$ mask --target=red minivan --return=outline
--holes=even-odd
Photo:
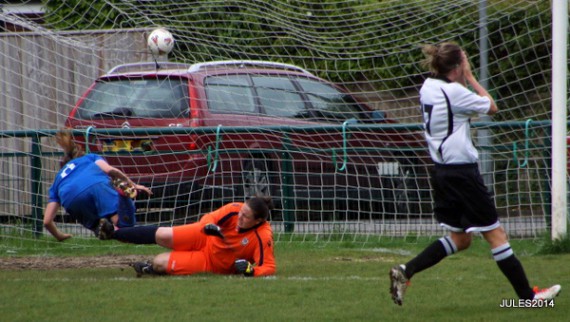
[[[175,63],[136,63],[116,66],[95,81],[77,103],[66,122],[67,127],[85,131],[86,135],[77,138],[88,151],[103,154],[109,162],[129,174],[136,182],[150,186],[155,194],[148,200],[138,199],[139,208],[164,208],[187,211],[188,207],[209,200],[223,202],[261,194],[273,196],[278,205],[286,199],[296,201],[294,206],[281,204],[282,207],[309,208],[310,212],[297,216],[296,220],[310,219],[311,213],[334,208],[335,214],[324,211],[337,219],[340,213],[369,213],[370,218],[414,212],[410,209],[420,205],[429,188],[425,166],[427,160],[422,137],[414,132],[379,131],[375,129],[350,130],[349,126],[395,122],[386,118],[384,113],[372,109],[341,88],[294,65],[262,61],[214,61],[190,65]],[[92,129],[112,129],[116,128],[157,129],[131,135],[103,134]],[[161,134],[159,129],[175,128],[177,133]]]

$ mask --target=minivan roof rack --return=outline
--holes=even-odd
[[[314,75],[307,70],[300,67],[290,64],[274,62],[267,61],[245,60],[224,60],[222,61],[214,61],[210,62],[196,63],[190,66],[188,70],[190,72],[195,72],[208,67],[215,67],[230,66],[234,65],[240,67],[250,66],[253,67],[272,68],[276,68],[295,71],[310,75]]]
[[[219,67],[236,66],[241,68],[246,67],[274,68],[299,72],[309,75],[314,76],[312,73],[300,67],[291,64],[267,61],[245,60],[225,60],[221,61],[216,61],[197,63],[191,65],[182,63],[166,62],[158,62],[158,70],[165,69],[187,69],[188,72],[195,72],[210,67]],[[153,71],[157,70],[157,63],[153,62],[139,62],[137,63],[133,63],[121,64],[114,67],[107,72],[108,75],[113,74],[125,73],[131,71]]]
[[[109,70],[106,74],[114,74],[123,73],[131,71],[150,71],[157,70],[157,65],[159,70],[164,69],[187,69],[191,66],[189,64],[169,62],[158,62],[158,65],[154,62],[139,62],[137,63],[131,63],[118,65]]]

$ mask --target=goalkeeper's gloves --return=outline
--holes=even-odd
[[[224,236],[221,231],[221,229],[218,225],[212,224],[206,224],[203,229],[205,234],[208,235],[215,236],[220,238],[224,238]]]
[[[112,184],[119,193],[121,196],[128,197],[132,199],[135,199],[137,195],[137,191],[134,186],[130,185],[129,183],[118,178],[117,178],[112,181]]]
[[[254,268],[252,264],[246,260],[244,259],[239,259],[234,262],[235,269],[237,273],[242,274],[249,277],[254,275]]]

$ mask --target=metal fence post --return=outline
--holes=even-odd
[[[42,210],[43,206],[42,201],[42,179],[41,181],[42,168],[41,153],[40,138],[37,131],[32,137],[31,158],[31,192],[33,231],[35,237],[41,236],[43,232]]]
[[[286,134],[284,134],[283,141],[283,151],[281,152],[282,164],[282,189],[283,211],[284,228],[285,232],[294,232],[294,214],[295,202],[293,194],[293,170],[292,159],[290,151],[291,147],[291,138]]]

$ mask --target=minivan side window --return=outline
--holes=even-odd
[[[211,76],[206,78],[205,83],[205,89],[208,107],[211,112],[222,112],[255,113],[255,103],[252,89],[248,81],[247,76],[233,75],[228,75],[226,76]]]
[[[309,100],[312,106],[311,112],[323,121],[336,122],[341,122],[350,119],[366,119],[368,116],[357,103],[348,96],[329,85],[313,80],[299,78],[298,82],[303,89]]]
[[[281,117],[295,117],[299,115],[304,115],[306,111],[305,104],[298,90],[296,90],[290,79],[286,77],[266,76],[251,76],[261,105],[267,115]]]

